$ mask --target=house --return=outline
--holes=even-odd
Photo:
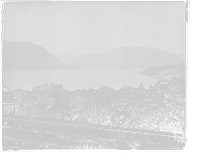
[[[2,97],[2,114],[6,114],[10,115],[14,113],[15,107],[15,92],[3,92]]]
[[[163,79],[159,81],[161,86],[163,85],[167,85],[170,81],[166,79]]]
[[[128,118],[127,112],[125,111],[117,111],[116,109],[114,116],[113,114],[112,119],[114,123],[112,124],[116,125],[120,125],[121,122],[127,118]]]
[[[44,104],[45,108],[47,111],[52,107],[55,105],[55,101],[54,98],[50,97],[45,97],[43,98],[39,98],[37,99],[37,103],[42,104]]]
[[[121,121],[127,118],[128,116],[126,112],[127,111],[121,111],[118,113],[120,120]]]
[[[61,101],[60,109],[60,113],[61,111],[63,114],[64,111],[69,109],[70,107],[70,101]]]
[[[119,125],[120,123],[120,119],[119,115],[114,115],[112,116],[113,124],[114,125]]]

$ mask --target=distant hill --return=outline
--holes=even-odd
[[[65,60],[66,63],[70,64],[77,65],[84,68],[108,68],[112,67],[125,68],[137,68],[144,69],[157,66],[162,66],[175,64],[179,64],[183,62],[183,58],[179,56],[169,52],[167,52],[152,48],[134,47],[122,47],[124,48],[119,48],[107,51],[103,53],[88,54],[82,55],[68,56],[66,59],[64,55],[61,60]]]
[[[17,42],[7,41],[3,41],[3,45],[2,54],[3,62],[2,62],[4,71],[5,70],[38,70],[45,69],[43,70],[56,69],[69,68],[73,68],[73,67],[63,63],[57,59],[50,53],[46,50],[40,46],[32,43],[26,42]]]
[[[146,75],[160,76],[165,75],[181,75],[185,73],[185,65],[183,62],[182,64],[172,65],[162,66],[149,68],[141,72],[141,74]]]

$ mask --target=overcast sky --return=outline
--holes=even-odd
[[[126,46],[130,46],[153,47],[162,50],[172,52],[179,55],[183,55],[185,48],[185,11],[183,2],[151,2],[147,3],[137,2],[119,3],[121,2],[99,3],[89,2],[85,3],[71,2],[63,2],[59,3],[55,2],[43,2],[45,3],[38,2],[32,3],[4,3],[3,20],[4,25],[3,38],[5,40],[18,41],[25,41],[37,44],[43,47],[53,54],[55,55],[66,54],[76,54],[95,53]]]

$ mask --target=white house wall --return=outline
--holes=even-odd
[[[5,104],[3,105],[4,111],[4,113],[9,115],[13,113],[14,113],[15,107],[15,105],[13,104]]]

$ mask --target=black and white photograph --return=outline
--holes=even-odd
[[[2,9],[2,120],[2,151],[6,151],[74,150],[101,149],[124,150],[184,150],[187,143],[187,53],[186,37],[188,16],[187,8],[188,4],[183,1],[157,1],[153,2],[133,1],[112,1],[108,2],[92,1],[34,1],[22,2],[4,2]]]

